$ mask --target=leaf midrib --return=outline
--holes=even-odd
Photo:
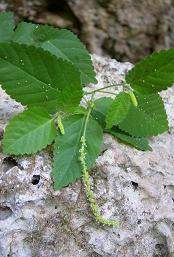
[[[15,144],[10,145],[7,149],[10,149],[11,147],[12,145],[13,147],[17,144],[22,140],[23,142],[23,139],[28,135],[26,134],[31,134],[36,133],[34,132],[42,128],[43,127],[45,127],[48,123],[52,124],[50,123],[54,120],[52,119],[49,120],[45,123],[38,127],[32,130],[32,132],[30,129],[29,133],[25,133],[23,136],[16,140],[15,139]],[[11,141],[13,140],[8,140]]]
[[[54,47],[55,50],[56,48],[56,51],[60,52],[62,56],[62,59],[64,56],[65,60],[69,60],[72,64],[72,62],[64,53],[51,42],[49,41],[51,40],[46,40],[48,41],[43,41],[45,42],[41,44],[41,47],[45,48],[44,47],[44,43],[48,43],[46,44],[50,45]],[[54,55],[55,55],[55,54],[54,53]]]
[[[82,135],[82,131],[84,126],[84,121],[82,121],[82,125],[80,131],[78,139],[75,145],[75,148],[73,152],[72,158],[70,158],[70,161],[68,166],[66,167],[68,167],[65,172],[64,174],[65,174],[66,177],[67,171],[68,170],[70,170],[70,165],[72,162],[74,158],[75,153],[77,152],[77,148],[79,147],[79,143]],[[63,176],[61,180],[61,183],[64,179],[64,176]],[[78,120],[74,123],[73,124],[80,122],[78,121],[80,120]],[[84,120],[85,118],[86,117],[81,118]],[[60,185],[60,182],[59,183]]]
[[[48,40],[49,41],[45,41],[43,42],[49,44],[55,48],[53,49],[57,49],[55,50],[61,53],[61,57],[64,58],[64,59],[70,61],[73,65],[73,63],[69,57],[63,52],[62,51],[60,48],[56,47],[53,43]],[[80,70],[81,74],[83,74],[88,77],[88,74],[92,74],[89,72],[86,74],[81,70]],[[74,62],[76,65],[80,62],[75,62],[74,60]],[[41,46],[42,48],[43,43]],[[85,60],[86,62],[88,59]],[[81,60],[81,61],[85,61],[83,60]],[[44,47],[43,48],[44,50]]]
[[[19,70],[23,72],[29,76],[33,79],[39,82],[40,83],[41,83],[48,88],[54,89],[54,90],[58,91],[56,88],[52,87],[41,80],[37,78],[28,72],[24,70],[20,67],[12,63],[1,57],[0,58],[0,59],[6,62],[14,67]],[[42,88],[42,93],[43,91],[43,90],[42,86],[41,87],[38,83],[38,86],[41,90]]]

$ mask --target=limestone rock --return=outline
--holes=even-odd
[[[174,4],[173,0],[153,0],[155,1],[147,0],[146,1],[140,0],[126,0],[122,1],[116,0],[88,0],[90,1],[82,0],[65,0],[82,25],[81,28],[81,37],[87,44],[91,52],[101,55],[101,54],[108,55],[122,61],[128,60],[134,62],[141,59],[141,58],[155,50],[173,47],[174,45]]]
[[[0,257],[110,257],[174,257],[174,251],[174,134],[174,113],[173,109],[174,101],[174,87],[162,93],[171,126],[169,132],[151,139],[152,152],[142,152],[120,143],[111,136],[106,134],[104,141],[103,150],[96,162],[96,166],[91,172],[91,182],[98,202],[105,217],[114,218],[120,221],[120,226],[116,228],[103,227],[94,221],[85,196],[83,184],[79,181],[72,185],[54,193],[52,181],[50,177],[52,156],[45,150],[34,156],[18,158],[8,157],[0,153]],[[118,83],[123,80],[126,72],[133,66],[129,63],[120,63],[114,60],[93,56],[93,60],[99,83],[95,85],[89,85],[89,90],[112,83]],[[4,128],[11,117],[22,110],[22,106],[11,100],[2,90],[0,96],[0,129]]]

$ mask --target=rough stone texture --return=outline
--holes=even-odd
[[[114,228],[102,227],[94,221],[88,206],[81,181],[58,192],[53,191],[52,182],[50,178],[51,166],[51,156],[47,151],[43,151],[35,156],[15,159],[4,155],[0,153],[0,232],[0,257],[7,257],[126,257],[174,257],[174,251],[174,134],[174,113],[173,109],[174,101],[174,88],[170,88],[167,92],[162,93],[170,122],[170,132],[149,140],[154,151],[150,152],[142,152],[120,143],[111,136],[105,135],[103,150],[92,172],[91,184],[105,216],[120,220],[120,228]],[[119,63],[114,60],[93,56],[94,63],[99,81],[95,88],[111,83],[119,83],[124,77],[125,72],[133,66],[128,63]],[[21,110],[21,106],[11,100],[1,91],[0,96],[0,122],[1,132],[10,117]],[[91,84],[90,89],[95,87]]]
[[[128,60],[132,62],[136,61],[155,50],[163,48],[174,47],[174,0],[126,0],[122,1],[118,0],[0,0],[0,10],[6,9],[15,11],[16,16],[41,23],[48,23],[60,27],[66,27],[74,30],[87,45],[87,46],[91,52],[101,55],[108,55],[119,60]]]
[[[118,0],[88,0],[90,1],[82,0],[67,0],[69,5],[82,25],[81,31],[81,36],[84,41],[87,42],[91,51],[100,55],[104,53],[119,60],[128,60],[133,62],[140,59],[151,52],[162,48],[173,47],[174,45],[174,0],[153,0],[155,1],[147,0],[126,0],[122,1]]]

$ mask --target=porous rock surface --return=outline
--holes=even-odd
[[[169,132],[149,140],[154,151],[142,152],[120,143],[110,135],[105,135],[102,151],[91,174],[91,182],[98,201],[106,218],[114,218],[120,221],[120,226],[116,228],[103,227],[94,221],[86,199],[82,182],[80,181],[58,192],[54,192],[52,181],[50,177],[52,157],[47,150],[43,151],[32,157],[13,158],[0,153],[0,257],[121,257],[174,257],[174,113],[173,109],[174,101],[174,88],[170,89],[162,94],[169,117],[170,128]],[[118,83],[123,79],[126,72],[133,66],[129,63],[119,63],[115,60],[92,56],[99,83],[95,86],[90,84],[89,88],[101,87],[110,83]],[[10,117],[21,111],[22,107],[13,101],[1,90],[0,95],[0,122],[1,134]]]

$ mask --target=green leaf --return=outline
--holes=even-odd
[[[92,115],[98,122],[104,129],[106,125],[106,124],[105,120],[107,112],[108,112],[108,110],[112,104],[113,103],[113,99],[109,97],[104,97],[97,99],[94,103],[94,110],[93,108],[91,115],[92,113]]]
[[[44,107],[51,112],[55,112],[58,110],[64,110],[67,108],[78,106],[82,96],[82,88],[79,71],[69,62],[59,59],[42,49],[15,43],[0,43],[0,83],[5,91],[13,98],[24,105],[33,106],[40,106]]]
[[[127,115],[132,104],[131,101],[130,97],[127,93],[123,92],[122,92],[118,94],[115,99],[108,111],[106,118],[106,127],[109,128],[113,127],[113,126],[118,124],[124,120],[124,119]]]
[[[126,77],[126,82],[130,84],[132,88],[140,93],[145,94],[149,94],[159,92],[166,89],[174,83],[174,49],[170,49],[168,50],[164,50],[153,54],[145,58],[138,63],[137,63],[133,69],[129,71]]]
[[[81,137],[83,133],[84,123],[87,116],[81,115],[73,115],[66,118],[62,121],[64,126],[65,131],[65,135],[58,134],[55,142],[54,153],[54,161],[52,175],[55,183],[54,186],[56,190],[58,190],[66,186],[70,183],[72,183],[81,177],[81,164],[79,158],[79,152],[81,145]],[[86,159],[88,168],[90,168],[94,163],[99,154],[101,145],[103,140],[103,133],[102,129],[98,123],[94,119],[90,118],[87,125],[86,136],[86,145],[87,143],[86,152]]]
[[[5,42],[10,41],[13,35],[14,31],[14,26],[15,28],[13,14],[10,12],[1,12],[0,15],[0,42]]]
[[[118,128],[114,127],[113,128],[103,130],[107,133],[109,133],[118,138],[122,141],[133,146],[138,149],[144,151],[151,150],[151,148],[148,143],[148,141],[146,138],[134,137],[123,131]],[[112,98],[108,97],[98,98],[94,103],[94,108],[92,112],[92,116],[96,119],[103,128],[105,128],[106,124],[105,122],[106,116],[114,101]],[[130,97],[129,96],[128,103],[130,99]]]
[[[86,114],[87,113],[87,109],[79,105],[80,106],[71,107],[66,109],[66,112],[72,114]]]
[[[134,137],[122,131],[117,128],[113,128],[108,130],[105,132],[109,133],[123,142],[128,144],[131,145],[139,150],[145,151],[152,150],[150,146],[149,145],[148,140],[146,138]]]
[[[23,22],[18,25],[13,38],[14,42],[29,44],[41,47],[55,55],[71,62],[80,70],[82,77],[82,83],[96,83],[95,75],[92,64],[90,56],[83,44],[80,41],[73,33],[65,29],[59,29],[46,25],[39,25]]]
[[[138,102],[138,106],[136,107],[132,104],[127,115],[124,120],[120,123],[118,125],[119,128],[124,131],[130,134],[131,135],[138,137],[145,137],[154,136],[160,134],[164,132],[168,129],[168,124],[167,117],[162,99],[161,98],[158,94],[146,95],[141,95],[137,93],[134,92]]]
[[[3,152],[6,154],[10,154],[19,155],[35,153],[46,147],[47,145],[51,144],[56,136],[56,129],[53,120],[49,114],[44,108],[38,107],[33,107],[33,108],[26,110],[22,113],[14,117],[6,127],[4,136],[3,141]]]

